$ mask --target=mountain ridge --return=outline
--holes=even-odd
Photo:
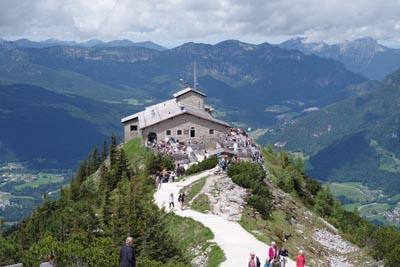
[[[380,44],[374,39],[370,37],[364,37],[355,40],[332,44],[328,44],[324,42],[309,42],[304,38],[296,38],[290,39],[279,44],[276,46],[291,50],[299,50],[306,54],[314,54],[322,57],[329,58],[342,62],[349,70],[360,73],[371,79],[381,80],[400,67],[400,49],[389,48]]]
[[[63,93],[73,93],[103,101],[113,101],[123,104],[132,100],[134,103],[146,101],[161,101],[166,99],[180,87],[179,79],[190,80],[193,75],[193,62],[197,61],[197,71],[198,81],[206,83],[199,85],[209,95],[211,103],[223,112],[221,118],[235,122],[262,125],[276,123],[276,117],[264,111],[268,105],[285,105],[285,101],[304,103],[309,106],[323,106],[354,94],[347,86],[366,82],[366,77],[348,71],[341,63],[311,55],[305,55],[297,51],[289,51],[268,44],[252,45],[233,40],[228,40],[215,45],[187,43],[175,48],[163,51],[158,51],[151,49],[132,47],[103,48],[99,47],[90,48],[82,47],[55,47],[36,49],[25,49],[17,48],[1,52],[5,63],[0,70],[0,79],[13,82],[24,82],[34,84]],[[226,93],[221,100],[220,89],[217,84],[221,85]],[[81,90],[76,82],[77,79],[86,84]],[[44,72],[51,73],[52,80],[45,79]],[[241,113],[237,110],[247,110]]]
[[[164,47],[151,41],[134,42],[130,40],[126,39],[114,40],[106,42],[96,39],[91,39],[83,42],[71,41],[64,41],[56,39],[49,39],[41,41],[32,41],[26,38],[24,38],[11,41],[4,39],[0,39],[0,44],[7,45],[8,47],[31,48],[37,48],[60,47],[58,46],[67,47],[105,47],[109,48],[114,47],[141,47],[155,50],[159,51],[168,50]]]

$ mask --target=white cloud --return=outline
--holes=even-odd
[[[371,1],[365,0],[338,1],[334,0],[203,0],[69,0],[2,0],[0,4],[0,36],[7,38],[28,37],[41,39],[49,37],[63,39],[83,39],[96,38],[104,39],[129,38],[135,40],[153,40],[167,44],[176,44],[190,40],[216,41],[228,38],[238,38],[244,40],[270,40],[275,37],[299,35],[304,36],[313,41],[338,41],[366,36],[370,36],[390,43],[400,43],[399,27],[400,23],[400,1],[396,0]]]

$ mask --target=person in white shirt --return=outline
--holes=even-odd
[[[55,256],[51,254],[46,257],[46,262],[41,263],[39,267],[54,267],[54,264]]]
[[[169,197],[169,209],[174,209],[174,196],[172,192]]]

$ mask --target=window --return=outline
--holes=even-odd
[[[177,130],[177,135],[182,135],[182,130]]]
[[[138,126],[136,125],[131,125],[130,127],[130,131],[137,131],[138,130]]]
[[[212,135],[214,134],[214,129],[209,129],[209,134]]]
[[[185,129],[184,132],[185,135],[188,135],[189,134],[189,130],[187,129]]]
[[[171,135],[171,130],[166,130],[166,135]]]

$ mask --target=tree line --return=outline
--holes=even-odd
[[[165,214],[153,205],[152,198],[155,183],[148,174],[155,169],[162,169],[169,159],[161,159],[154,155],[133,165],[128,159],[124,148],[118,145],[114,134],[109,145],[105,142],[101,152],[95,148],[86,160],[82,161],[69,186],[61,189],[60,198],[55,201],[51,201],[46,197],[43,204],[33,211],[32,215],[4,232],[0,238],[0,265],[11,264],[21,262],[26,266],[38,266],[43,257],[51,253],[55,255],[58,266],[118,266],[118,252],[127,235],[132,236],[138,256],[138,266],[186,266],[188,262],[176,245],[178,241],[165,228],[166,221]],[[143,147],[132,153],[139,154],[144,154],[148,153]]]

